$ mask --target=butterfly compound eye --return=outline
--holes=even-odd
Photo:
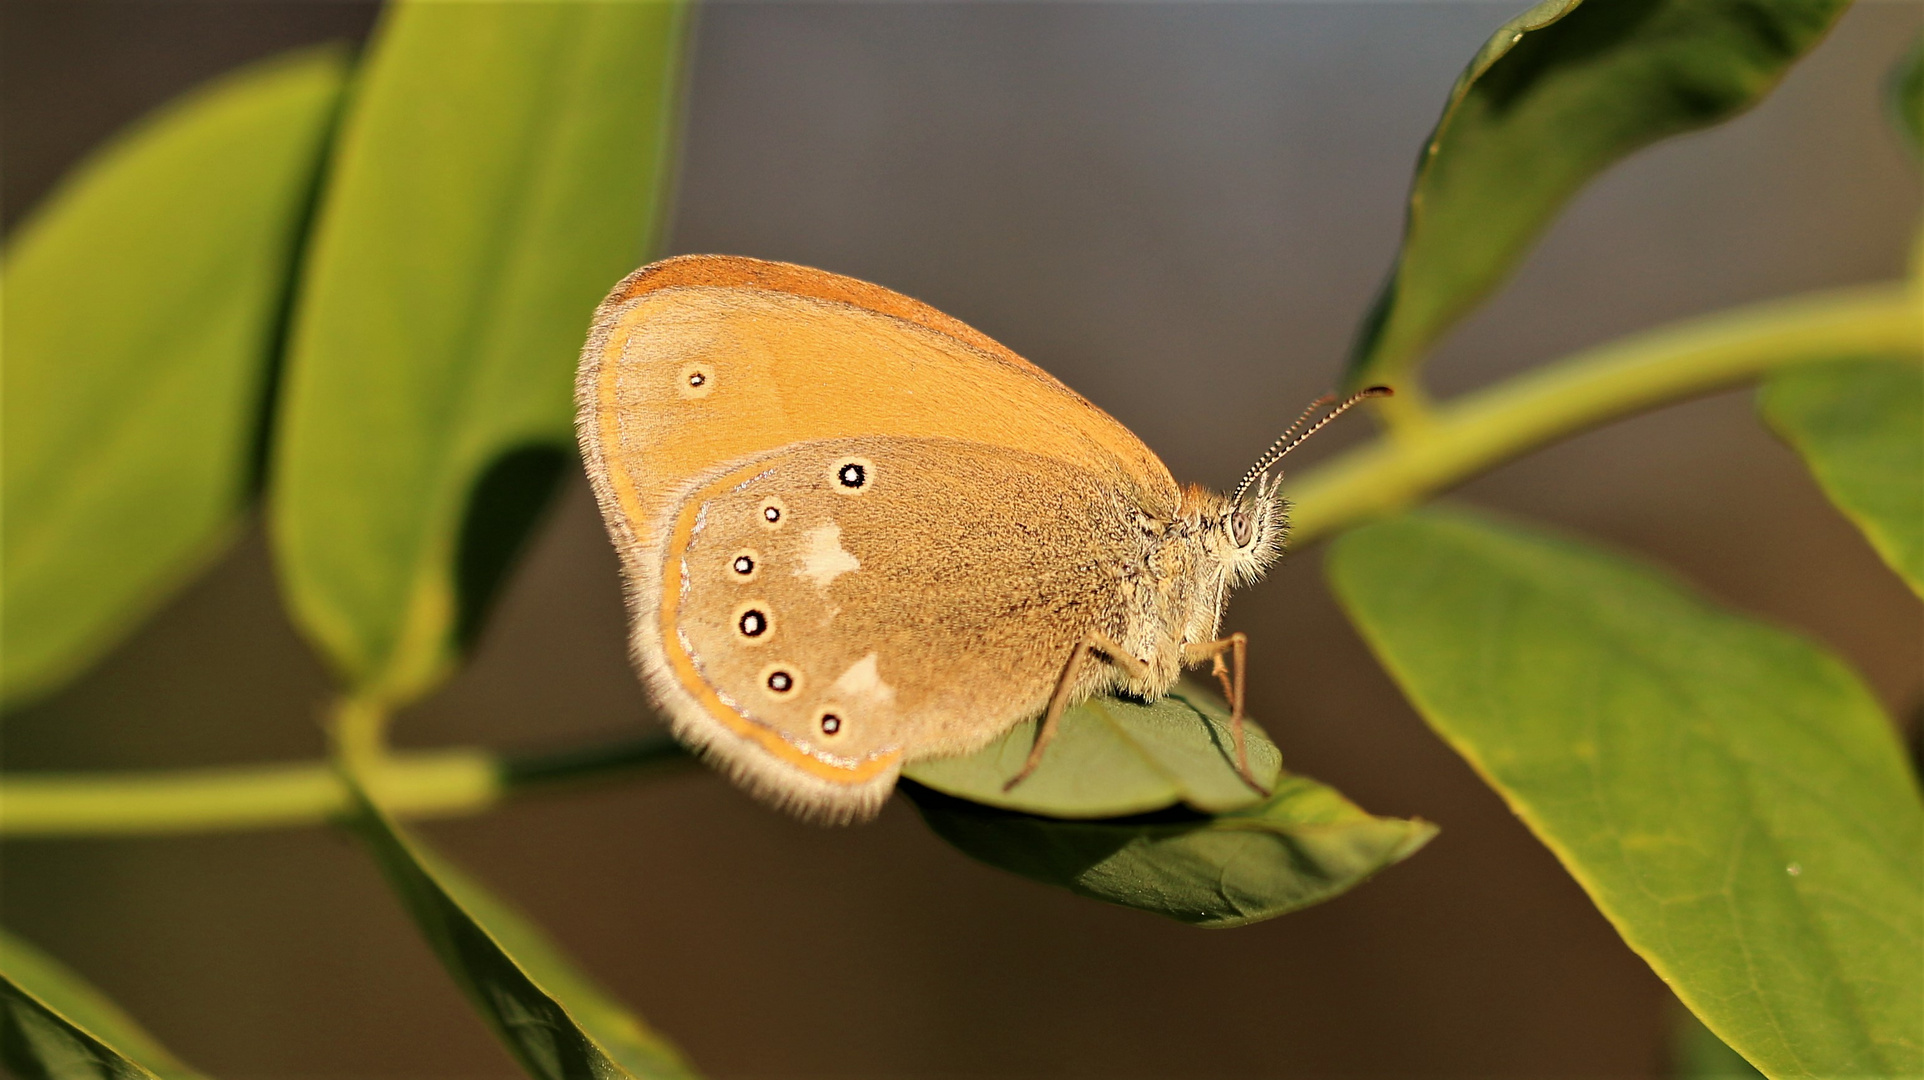
[[[1247,546],[1252,538],[1253,530],[1252,523],[1248,515],[1240,509],[1233,512],[1230,517],[1230,530],[1233,542],[1238,547]]]

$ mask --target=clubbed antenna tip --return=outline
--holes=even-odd
[[[1243,476],[1232,497],[1232,501],[1239,501],[1252,483],[1311,436],[1357,404],[1369,398],[1393,396],[1394,390],[1386,385],[1375,385],[1363,389],[1330,408],[1335,399],[1334,395],[1325,395],[1310,404]],[[1327,412],[1305,429],[1303,425],[1320,409],[1328,408]]]

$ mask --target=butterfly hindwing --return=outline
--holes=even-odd
[[[874,438],[810,441],[754,459],[701,486],[683,503],[660,570],[673,595],[663,599],[660,639],[683,698],[697,707],[673,710],[683,736],[707,747],[746,779],[826,816],[860,815],[887,793],[902,763],[974,750],[1042,708],[1069,652],[1103,612],[1119,610],[1117,574],[1128,523],[1106,490],[1061,461],[952,439]]]

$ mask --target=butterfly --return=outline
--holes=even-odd
[[[596,311],[577,374],[577,427],[584,463],[622,567],[635,664],[676,734],[754,795],[814,821],[845,822],[873,817],[908,762],[972,753],[1027,719],[1043,717],[1019,782],[1040,760],[1066,706],[1111,691],[1152,701],[1170,689],[1186,666],[1209,664],[1230,700],[1238,766],[1252,787],[1242,736],[1246,637],[1218,633],[1227,593],[1256,579],[1283,551],[1287,509],[1270,470],[1303,439],[1379,388],[1309,408],[1227,494],[1177,484],[1164,463],[1124,426],[1033,364],[958,320],[883,287],[807,267],[731,256],[688,255],[644,266],[621,281]]]

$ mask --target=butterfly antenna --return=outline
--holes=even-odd
[[[1276,454],[1318,410],[1325,408],[1337,400],[1335,394],[1326,394],[1311,402],[1243,476],[1236,490],[1235,501],[1240,501],[1241,495],[1257,477],[1275,461],[1272,455]]]
[[[1392,396],[1394,392],[1391,387],[1378,385],[1365,388],[1330,408],[1330,404],[1336,400],[1334,395],[1325,395],[1312,402],[1305,410],[1278,438],[1244,474],[1230,501],[1238,502],[1252,483],[1310,437],[1356,405],[1369,398]],[[1329,410],[1304,430],[1303,424],[1320,409]]]

